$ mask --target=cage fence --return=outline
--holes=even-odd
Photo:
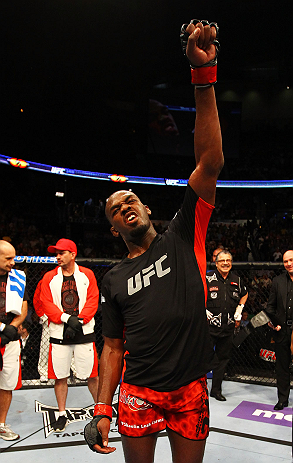
[[[22,352],[22,375],[24,387],[52,386],[54,381],[47,378],[47,366],[49,346],[49,331],[46,316],[39,318],[34,310],[33,297],[38,283],[46,272],[52,269],[56,264],[55,258],[49,257],[18,257],[16,260],[17,268],[24,270],[27,276],[27,290],[29,298],[29,311],[27,319],[31,338],[31,350]],[[251,330],[249,334],[239,347],[234,346],[224,379],[245,382],[252,382],[256,384],[271,385],[276,384],[275,365],[275,352],[272,331],[267,324],[258,328]],[[258,262],[235,262],[232,270],[241,277],[248,290],[249,295],[245,308],[247,312],[247,322],[255,315],[266,307],[273,278],[283,271],[282,263]],[[91,259],[77,258],[77,264],[90,268],[94,273],[100,290],[103,277],[118,261],[114,259]],[[99,357],[103,349],[102,326],[102,315],[99,300],[99,306],[95,316],[96,347]],[[75,376],[74,361],[71,366],[71,374],[68,382],[75,385],[84,383]],[[234,332],[235,337],[245,327],[245,323]],[[209,263],[207,268],[212,269],[214,265]],[[293,367],[291,372],[293,376]]]

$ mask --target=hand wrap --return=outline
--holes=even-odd
[[[201,66],[195,66],[188,58],[186,54],[187,45],[189,34],[186,30],[188,24],[183,24],[181,28],[180,38],[181,42],[182,49],[184,54],[188,60],[191,68],[191,83],[198,87],[208,87],[215,84],[217,81],[217,59],[220,49],[220,44],[218,40],[219,27],[218,27],[217,23],[209,22],[205,20],[200,20],[194,19],[189,22],[195,25],[200,22],[205,26],[208,25],[211,27],[215,27],[216,31],[216,38],[213,43],[214,47],[215,45],[216,53],[215,58]]]
[[[84,436],[87,443],[90,449],[95,453],[94,445],[98,445],[101,447],[103,447],[102,437],[97,428],[97,424],[101,419],[106,418],[111,422],[112,418],[112,408],[110,405],[102,404],[96,404],[95,406],[93,419],[85,426],[84,431]],[[96,416],[95,413],[99,413]],[[106,414],[100,414],[104,412]]]

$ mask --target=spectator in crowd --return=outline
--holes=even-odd
[[[9,243],[0,239],[0,437],[6,440],[17,440],[20,436],[16,433],[12,431],[6,423],[6,419],[12,399],[12,391],[21,387],[20,342],[19,344],[18,328],[25,319],[27,314],[27,303],[28,297],[25,290],[26,282],[26,278],[24,272],[14,270],[15,248]]]
[[[241,314],[248,297],[248,293],[246,287],[240,277],[231,271],[232,267],[232,256],[230,252],[226,251],[220,251],[216,257],[216,269],[207,272],[206,276],[208,289],[207,308],[207,316],[209,323],[211,336],[219,362],[213,371],[212,387],[209,395],[220,401],[226,401],[225,397],[222,393],[222,383],[225,371],[229,361],[231,353],[234,329],[240,326]]]
[[[245,309],[244,311],[243,309],[242,314],[240,325],[240,328],[242,328],[246,327],[249,323],[248,317],[248,313]]]
[[[215,249],[214,250],[212,256],[212,262],[215,262],[216,260],[216,256],[217,258],[218,253],[224,250],[224,247],[220,245],[221,246],[219,246]]]
[[[95,402],[97,401],[98,379],[98,363],[95,343],[94,322],[94,316],[98,308],[99,293],[95,276],[91,270],[77,265],[75,261],[77,250],[76,244],[72,241],[67,239],[60,239],[55,246],[49,246],[48,252],[56,254],[58,267],[46,273],[42,280],[40,291],[40,298],[42,309],[49,319],[50,339],[50,345],[48,369],[48,379],[55,379],[55,393],[59,411],[58,418],[53,426],[56,432],[63,431],[67,425],[66,408],[66,401],[68,390],[67,379],[70,375],[71,360],[74,356],[77,377],[83,380],[88,379],[88,387]]]
[[[270,327],[273,328],[273,338],[275,342],[276,362],[277,389],[278,397],[278,401],[274,408],[276,410],[281,410],[288,405],[290,390],[290,376],[291,350],[290,352],[293,320],[293,250],[287,250],[283,256],[283,263],[286,271],[273,279],[266,311],[271,320]]]

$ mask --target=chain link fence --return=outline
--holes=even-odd
[[[29,333],[30,342],[27,342],[25,346],[22,350],[22,371],[23,385],[28,387],[51,386],[54,384],[54,380],[48,380],[47,373],[47,369],[49,346],[49,331],[47,317],[45,316],[39,318],[36,313],[33,302],[34,294],[38,283],[47,271],[52,270],[57,264],[56,257],[44,257],[34,256],[30,257],[22,256],[17,256],[15,260],[17,268],[24,271],[27,277],[27,285],[26,287],[29,299],[28,304],[28,315],[24,325]],[[102,276],[119,261],[114,259],[91,259],[77,258],[76,261],[79,265],[89,268],[94,272],[99,289],[101,288]],[[99,300],[99,306],[95,318],[96,347],[99,357],[103,349],[102,327],[102,318],[100,304]],[[68,381],[69,384],[77,384],[84,383],[76,378],[74,362],[71,363],[71,375]]]
[[[29,298],[29,313],[27,318],[31,341],[29,350],[24,349],[22,353],[23,386],[30,387],[51,386],[55,382],[47,379],[47,364],[49,344],[49,335],[48,324],[45,317],[40,318],[36,315],[33,304],[33,296],[38,283],[45,273],[56,266],[56,257],[16,257],[17,268],[25,271],[27,276],[27,290]],[[265,325],[250,331],[250,335],[245,339],[239,347],[233,347],[232,355],[224,378],[231,380],[271,385],[275,384],[275,354],[274,343],[272,339],[272,329]],[[283,271],[283,265],[279,263],[259,262],[233,263],[233,271],[239,274],[247,287],[249,295],[245,308],[248,320],[265,308],[268,300],[272,279]],[[103,275],[118,262],[114,259],[89,259],[77,258],[77,264],[90,268],[94,272],[100,290]],[[95,327],[97,352],[100,356],[103,347],[101,310],[99,306],[95,317],[96,323]],[[71,376],[68,384],[77,384],[81,382],[75,377],[74,362],[71,367]],[[208,264],[208,268],[213,268],[214,264]]]

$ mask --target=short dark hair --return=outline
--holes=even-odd
[[[231,261],[233,261],[233,257],[231,253],[229,251],[225,250],[222,251],[221,251],[217,254],[216,258],[216,262],[218,262],[219,258],[220,255],[224,254],[228,255],[227,254],[231,257]]]

